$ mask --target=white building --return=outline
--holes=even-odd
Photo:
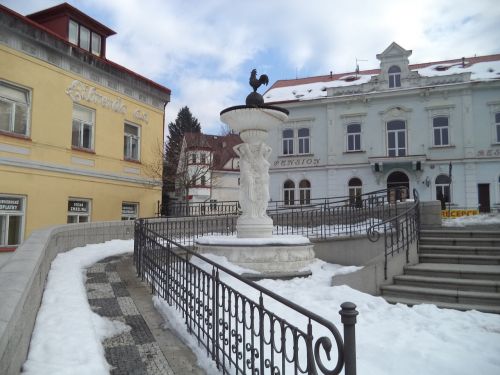
[[[264,95],[266,104],[284,107],[290,111],[289,119],[280,128],[270,132],[268,143],[272,147],[270,195],[272,200],[283,200],[285,204],[305,202],[312,198],[352,195],[398,185],[406,185],[410,190],[417,189],[422,200],[439,199],[441,194],[448,200],[450,161],[452,166],[451,209],[500,210],[500,54],[410,65],[408,59],[412,52],[393,43],[376,58],[380,61],[380,69],[298,79],[277,81]]]
[[[176,183],[176,198],[177,202],[188,201],[192,203],[226,201],[237,201],[239,192],[239,159],[232,147],[242,142],[238,135],[230,134],[224,136],[216,135],[208,135],[200,133],[186,133],[184,136],[177,170]]]

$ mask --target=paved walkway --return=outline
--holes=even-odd
[[[164,321],[152,304],[152,296],[150,292],[150,288],[136,277],[131,255],[106,258],[87,269],[87,277],[86,286],[88,299],[91,307],[99,315],[123,322],[130,326],[131,330],[104,341],[106,359],[112,367],[111,375],[136,375],[143,374],[166,375],[205,374],[196,364],[196,358],[189,348],[184,345]]]

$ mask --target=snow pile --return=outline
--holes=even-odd
[[[449,227],[460,227],[480,225],[500,225],[500,215],[490,214],[481,214],[479,215],[474,215],[448,219],[442,219],[442,226]]]
[[[310,240],[306,237],[298,235],[289,235],[285,236],[277,235],[267,238],[237,238],[236,235],[226,235],[224,236],[206,236],[198,237],[195,242],[199,244],[208,245],[223,245],[230,246],[228,245],[243,246],[261,246],[266,245],[270,246],[289,245],[295,245],[310,244]]]
[[[92,311],[88,303],[85,285],[85,269],[105,258],[110,256],[133,252],[133,241],[114,240],[105,243],[88,245],[57,255],[51,265],[40,309],[37,316],[27,359],[23,366],[23,374],[77,374],[86,375],[109,374],[109,366],[104,357],[104,350],[101,342],[106,338],[113,336],[130,329],[126,324],[101,317]]]

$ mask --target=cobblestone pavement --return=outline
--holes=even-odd
[[[92,309],[101,316],[120,321],[131,327],[130,331],[105,340],[104,344],[106,360],[112,366],[111,375],[132,375],[145,374],[164,375],[203,374],[203,371],[196,367],[194,355],[186,348],[182,348],[177,338],[163,337],[160,341],[166,344],[163,349],[167,354],[167,358],[145,319],[139,310],[131,294],[129,282],[122,279],[125,260],[131,264],[130,256],[115,256],[106,258],[87,269],[87,278],[86,285],[88,301]],[[162,335],[173,333],[169,330],[164,328],[162,322],[162,329],[155,329]],[[145,286],[143,292],[146,301],[152,299]],[[156,314],[151,306],[147,312],[148,315]],[[128,275],[132,283],[141,283],[133,280],[135,275]],[[173,339],[178,341],[174,346],[170,345]],[[122,272],[118,273],[117,268],[121,268]],[[185,358],[180,358],[189,351]],[[167,361],[169,350],[171,355]],[[128,272],[132,274],[130,266]]]

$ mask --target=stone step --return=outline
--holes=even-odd
[[[435,288],[426,288],[402,285],[387,285],[381,287],[381,294],[384,296],[391,296],[401,298],[407,298],[417,300],[421,300],[463,304],[490,305],[500,307],[500,293],[491,292],[455,290]]]
[[[413,275],[435,277],[455,278],[466,279],[498,280],[500,280],[500,266],[496,265],[481,265],[459,264],[431,263],[420,263],[413,265],[408,265],[404,267],[404,273],[408,275]]]
[[[500,306],[484,305],[470,304],[450,303],[438,301],[432,301],[422,300],[407,298],[400,298],[389,296],[383,296],[386,301],[393,304],[400,303],[405,304],[411,306],[422,304],[432,304],[440,308],[455,309],[455,310],[464,311],[474,310],[486,313],[491,313],[500,314]]]
[[[420,238],[420,243],[423,245],[446,245],[469,246],[481,246],[500,247],[500,238],[463,238],[451,237],[443,235],[440,237],[427,237],[423,235]]]
[[[412,275],[399,275],[394,277],[394,283],[397,285],[403,285],[428,288],[433,287],[442,289],[478,291],[489,292],[493,292],[497,293],[500,292],[500,280],[496,281],[488,280],[463,279],[439,277],[422,276]]]
[[[500,231],[496,230],[468,230],[464,228],[451,229],[444,228],[440,229],[421,229],[420,233],[422,237],[442,237],[465,238],[500,238]]]
[[[451,254],[464,254],[487,255],[493,255],[497,254],[500,255],[500,247],[486,246],[467,246],[445,245],[432,245],[420,244],[419,249],[421,253],[428,253]]]
[[[464,264],[487,265],[500,265],[500,255],[483,255],[443,254],[421,253],[420,252],[419,259],[421,263],[443,263]]]

